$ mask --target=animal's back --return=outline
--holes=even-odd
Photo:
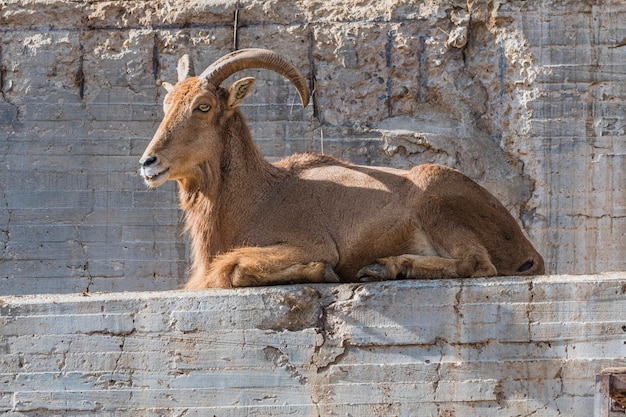
[[[273,165],[284,170],[295,173],[308,169],[323,166],[335,165],[342,166],[351,165],[348,163],[340,160],[332,156],[328,155],[309,152],[299,153],[291,155],[273,163]]]

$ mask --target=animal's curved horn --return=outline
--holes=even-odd
[[[199,77],[204,78],[215,85],[218,86],[227,78],[233,74],[244,69],[259,68],[270,70],[279,74],[290,80],[296,88],[300,96],[303,106],[306,107],[309,101],[309,92],[306,81],[298,69],[285,58],[275,52],[269,50],[252,48],[253,49],[244,49],[235,51],[217,60],[204,71]]]

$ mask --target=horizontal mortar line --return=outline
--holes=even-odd
[[[0,29],[0,33],[39,32],[39,33],[58,32],[73,32],[98,31],[98,30],[120,32],[132,30],[160,30],[201,29],[226,28],[232,31],[233,23],[231,20],[206,24],[208,23],[202,23],[166,24],[154,25],[134,25],[122,27],[105,25],[99,26],[95,25],[82,27],[36,27],[18,28],[14,29],[10,28],[6,28]],[[240,29],[255,27],[282,26],[306,26],[314,24],[343,24],[350,23],[352,24],[403,23],[424,21],[428,19],[417,18],[399,18],[387,19],[383,18],[373,19],[347,20],[340,20],[332,21],[318,20],[304,21],[298,20],[286,22],[247,22],[243,19]]]
[[[595,325],[600,324],[624,326],[624,320],[613,321],[603,320],[591,320],[587,321],[573,320],[569,320],[567,321],[532,321],[530,324],[534,326],[550,326],[554,325],[567,327],[573,325]],[[614,335],[605,335],[608,337]],[[533,310],[532,314],[536,314]],[[607,311],[607,314],[612,313]],[[615,315],[615,312],[611,312],[614,314],[611,315]]]
[[[189,24],[146,26],[136,25],[123,27],[111,26],[98,26],[76,27],[34,27],[11,29],[0,29],[0,33],[38,32],[39,33],[64,32],[79,32],[83,33],[86,31],[105,31],[120,32],[134,30],[159,30],[193,28],[232,28],[232,22],[211,24]]]

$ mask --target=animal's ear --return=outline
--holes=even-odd
[[[177,68],[178,82],[182,81],[190,77],[195,76],[195,71],[193,62],[188,54],[185,54],[179,59]]]
[[[228,90],[229,94],[227,102],[227,106],[231,109],[237,107],[249,93],[253,87],[255,83],[255,79],[252,77],[246,77],[232,83]]]

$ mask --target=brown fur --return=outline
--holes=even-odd
[[[420,165],[409,171],[353,165],[328,156],[312,154],[295,155],[271,165],[261,156],[237,107],[226,106],[235,93],[238,101],[246,91],[227,91],[195,76],[181,81],[171,89],[164,103],[165,117],[141,160],[157,157],[157,161],[142,171],[149,185],[158,187],[166,180],[178,181],[180,207],[184,210],[192,248],[191,276],[185,288],[231,287],[299,282],[326,282],[405,278],[427,279],[505,275],[531,275],[544,273],[544,261],[526,238],[515,220],[501,203],[483,188],[456,170],[432,164]],[[199,102],[212,107],[207,113],[196,111]]]

